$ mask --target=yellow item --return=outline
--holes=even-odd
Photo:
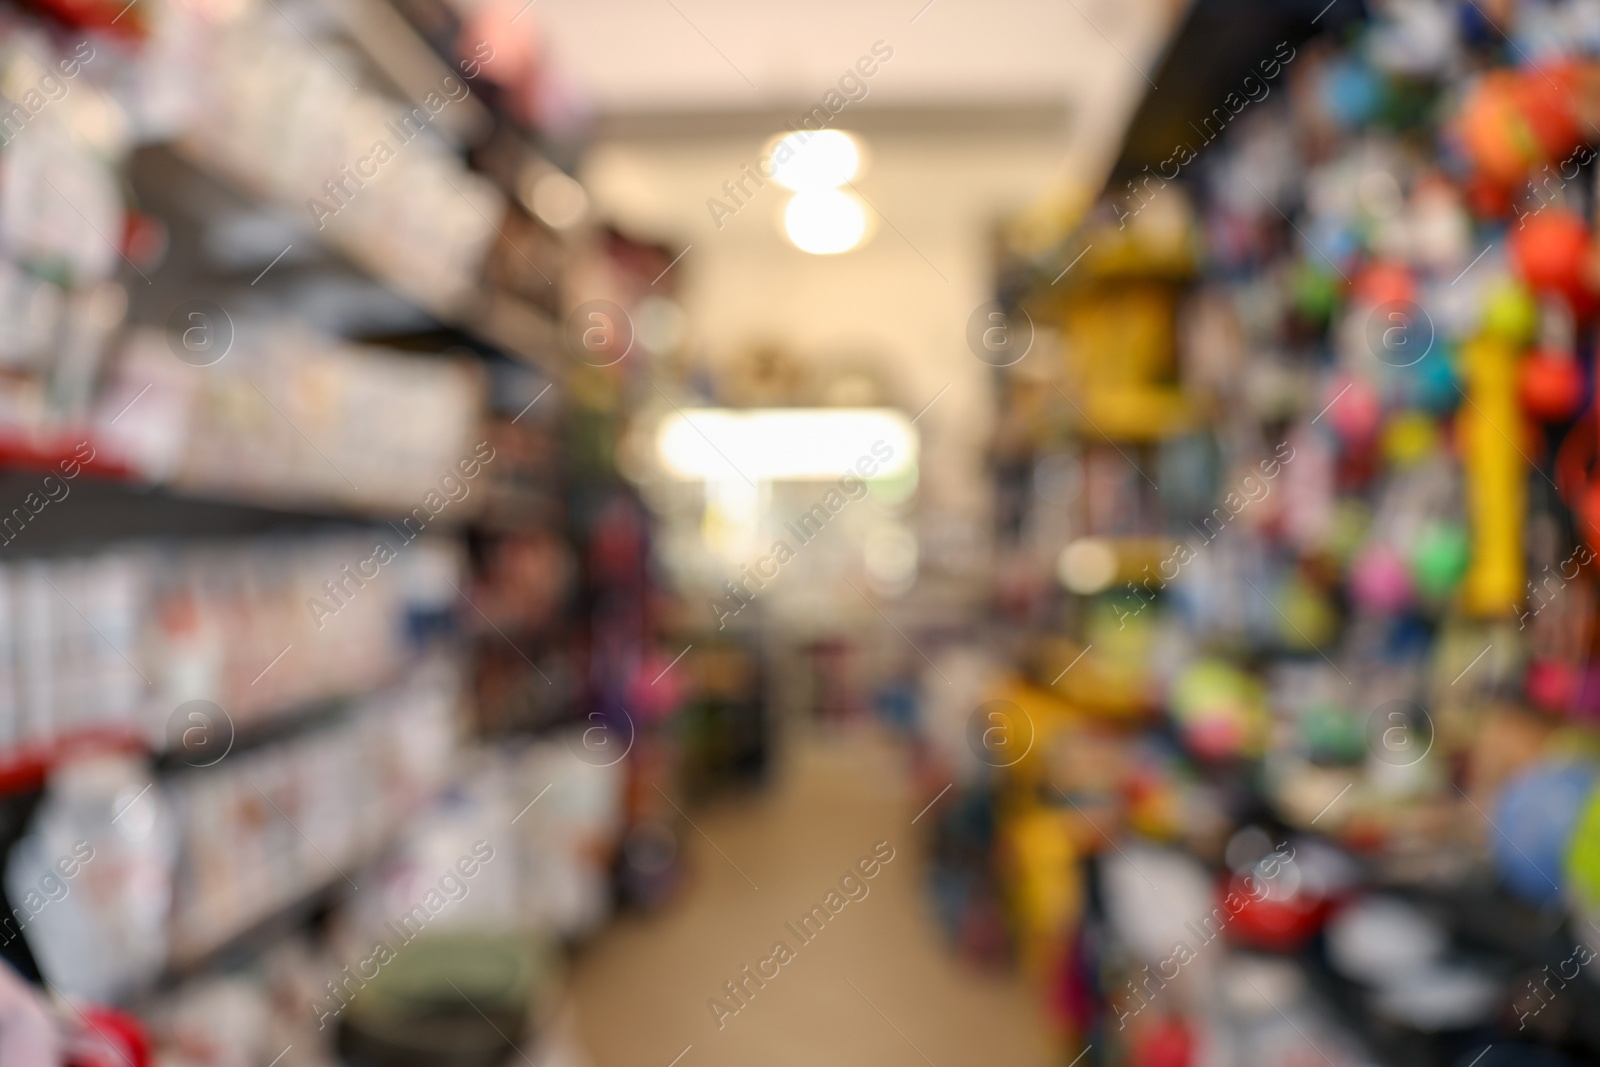
[[[1516,389],[1516,351],[1504,342],[1482,337],[1465,345],[1461,352],[1468,402],[1460,411],[1460,441],[1467,477],[1466,485],[1473,558],[1462,585],[1463,605],[1469,613],[1481,616],[1513,615],[1525,589],[1523,537],[1526,508],[1526,464],[1516,440],[1523,430]]]
[[[1023,969],[1038,981],[1048,977],[1061,950],[1065,934],[1074,929],[1082,916],[1083,890],[1071,822],[1074,816],[1071,811],[1032,805],[1008,821],[1003,833],[1015,877],[1010,878],[1012,910]]]

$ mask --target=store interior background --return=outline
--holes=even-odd
[[[772,916],[809,908],[809,873],[852,863],[861,844],[894,838],[922,804],[894,742],[869,725],[875,679],[914,678],[923,662],[868,600],[861,555],[870,538],[897,550],[909,539],[922,558],[915,591],[900,573],[883,580],[901,601],[889,611],[938,615],[956,633],[982,598],[990,495],[984,464],[995,413],[988,366],[974,358],[965,337],[971,311],[990,300],[995,225],[1051,195],[1084,197],[1101,179],[1144,82],[1118,51],[1150,61],[1182,8],[1156,3],[1083,10],[1035,4],[908,12],[889,4],[835,4],[786,13],[728,5],[692,13],[697,25],[717,26],[715,56],[676,12],[585,8],[548,11],[550,39],[596,107],[593,136],[578,173],[600,216],[685,252],[676,289],[696,376],[731,406],[888,406],[918,418],[915,498],[878,516],[848,513],[761,594],[753,628],[767,658],[766,712],[784,738],[776,750],[782,784],[707,808],[706,836],[741,858],[736,872],[699,836],[684,843],[697,858],[696,887],[672,913],[620,928],[576,969],[578,1025],[598,1063],[655,1055],[649,1040],[708,1010],[701,988],[719,988],[772,929]],[[880,888],[882,911],[766,1005],[769,1017],[693,1050],[721,1063],[768,1057],[892,1058],[916,1053],[873,1012],[909,1012],[931,1024],[918,1043],[958,1059],[1050,1060],[1048,1029],[1013,977],[955,966],[928,925],[914,874]],[[749,164],[877,42],[893,51],[843,113],[866,158],[855,188],[878,209],[868,242],[841,257],[808,255],[785,237],[780,213],[791,193],[770,182],[734,215],[716,216],[706,202]],[[726,582],[820,497],[816,481],[766,484],[762,536],[718,545],[702,533],[703,489],[662,485],[661,537],[695,574],[708,617]],[[839,664],[853,692],[820,691],[816,643],[840,643],[856,661]],[[585,1004],[623,1005],[642,1025],[621,1030]],[[650,396],[645,427],[671,412],[668,397]],[[849,982],[877,985],[890,1002],[865,1001]],[[891,976],[922,971],[928,979],[908,987]],[[661,40],[683,45],[663,64]],[[1099,39],[1085,16],[1115,36]]]
[[[671,0],[0,0],[0,890],[0,1067],[708,1067],[755,1062],[1125,1067],[1574,1065],[1600,1058],[1600,702],[1595,699],[1593,346],[1600,287],[1594,155],[1600,124],[1600,0],[830,0],[798,6]]]

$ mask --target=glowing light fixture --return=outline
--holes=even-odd
[[[861,165],[861,154],[854,137],[842,131],[825,129],[817,132],[792,133],[778,139],[769,146],[774,180],[788,189],[802,191],[837,188],[855,177]]]
[[[1118,570],[1118,559],[1115,547],[1106,539],[1095,537],[1084,537],[1067,544],[1058,557],[1056,567],[1058,580],[1070,591],[1083,595],[1092,595],[1108,588],[1116,578]]]
[[[817,255],[837,254],[849,251],[861,243],[867,232],[867,213],[861,200],[853,194],[834,189],[816,189],[799,192],[791,199],[784,212],[784,225],[787,236],[800,250]]]
[[[853,470],[860,477],[882,477],[900,474],[915,468],[920,438],[905,414],[889,408],[735,409],[701,408],[676,412],[663,421],[657,435],[657,453],[668,471],[680,478],[713,481],[746,478],[756,482],[778,480],[834,480]]]

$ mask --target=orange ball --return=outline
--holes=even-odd
[[[1569,65],[1547,71],[1515,72],[1501,69],[1485,75],[1467,95],[1457,119],[1457,133],[1464,148],[1478,170],[1500,185],[1514,186],[1535,166],[1559,160],[1580,143],[1581,131],[1575,101],[1576,68]]]
[[[1517,77],[1513,72],[1498,70],[1485,75],[1469,93],[1458,116],[1458,131],[1462,145],[1478,170],[1498,184],[1508,186],[1515,185],[1539,156],[1541,149],[1532,129],[1517,107]]]

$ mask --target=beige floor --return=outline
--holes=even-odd
[[[831,1067],[962,1067],[986,1063],[1030,1067],[1051,1062],[1033,993],[1016,978],[975,972],[952,957],[928,915],[919,850],[920,831],[901,756],[889,744],[864,735],[797,745],[787,770],[767,793],[689,812],[704,835],[689,830],[690,883],[676,903],[659,916],[618,920],[580,955],[573,974],[578,1033],[596,1067],[667,1067],[682,1053],[676,1067],[827,1065]],[[820,935],[804,946],[783,926],[808,911],[875,842],[887,840],[897,855],[870,884],[869,896],[845,906]],[[747,964],[755,966],[781,937],[797,954],[720,1031],[706,1003]]]

